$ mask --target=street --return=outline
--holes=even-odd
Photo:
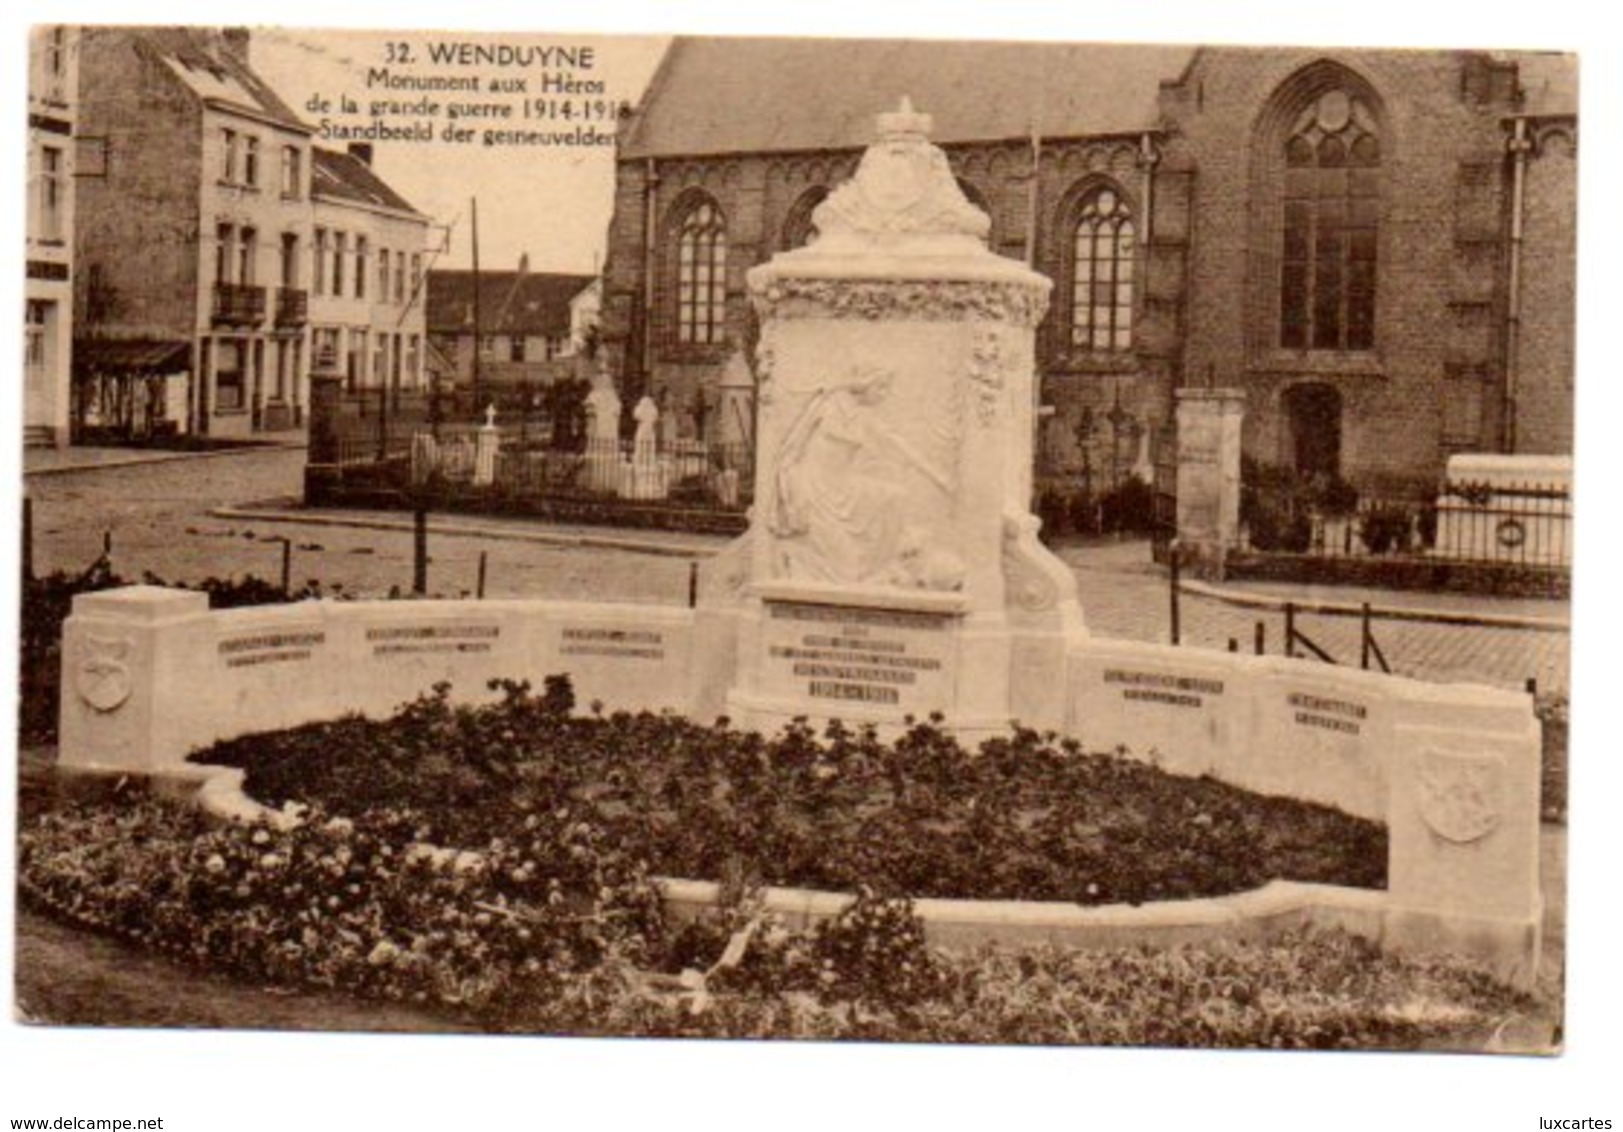
[[[39,573],[82,570],[97,558],[110,535],[113,567],[127,579],[149,572],[167,581],[186,582],[249,574],[279,580],[284,537],[293,543],[292,583],[319,581],[324,591],[376,597],[412,585],[410,515],[326,511],[295,521],[305,453],[282,447],[201,458],[66,470],[28,476],[27,490],[34,503],[34,568]],[[520,521],[435,514],[432,522],[484,533],[430,534],[429,593],[453,598],[473,594],[482,553],[487,557],[486,596],[681,604],[687,600],[690,562],[724,544],[720,538],[558,527]],[[1393,671],[1427,680],[1480,682],[1519,689],[1532,677],[1542,691],[1565,692],[1570,682],[1569,635],[1553,630],[1378,620],[1373,632]],[[1097,635],[1150,641],[1169,639],[1168,583],[1143,542],[1068,544],[1058,552],[1077,574],[1086,624]],[[1568,603],[1441,594],[1358,591],[1271,584],[1224,586],[1223,592],[1295,600],[1371,601],[1379,607],[1565,620]],[[1181,639],[1187,645],[1223,649],[1231,639],[1250,652],[1257,622],[1263,622],[1267,652],[1283,651],[1282,614],[1185,592],[1181,605]],[[1358,620],[1303,613],[1297,626],[1342,664],[1360,661]],[[257,512],[260,518],[222,517],[210,513],[226,506]],[[646,547],[657,554],[602,544],[617,541]]]
[[[208,578],[253,574],[271,581],[280,579],[283,537],[293,540],[292,582],[295,588],[316,579],[325,591],[384,597],[392,587],[410,591],[413,570],[411,534],[289,523],[254,523],[213,517],[208,512],[224,505],[296,499],[302,491],[303,450],[279,449],[27,477],[27,489],[34,502],[34,566],[36,573],[83,570],[101,554],[104,536],[111,534],[113,568],[131,581],[148,572],[167,581],[196,583]],[[687,598],[688,565],[682,559],[600,549],[585,551],[523,542],[435,536],[430,543],[429,593],[453,598],[476,590],[480,551],[488,552],[486,596],[682,603]]]

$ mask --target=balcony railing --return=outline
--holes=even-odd
[[[224,283],[216,283],[214,291],[213,321],[217,324],[236,326],[258,326],[263,322],[266,311],[266,287]]]
[[[275,317],[275,326],[290,328],[304,326],[308,320],[308,291],[283,287],[278,290]]]

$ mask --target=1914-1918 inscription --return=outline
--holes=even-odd
[[[947,631],[952,615],[908,610],[891,610],[771,601],[766,629],[766,671],[770,684],[779,692],[825,700],[929,709],[942,702],[950,690],[953,640]]]

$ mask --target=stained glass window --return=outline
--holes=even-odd
[[[677,244],[676,298],[677,340],[682,343],[711,344],[723,341],[726,282],[726,243],[725,220],[712,202],[705,201],[689,211],[681,224]]]
[[[1132,343],[1135,232],[1130,207],[1118,191],[1107,186],[1092,190],[1081,202],[1074,232],[1073,254],[1071,343],[1077,349],[1102,352],[1130,350]]]
[[[1378,176],[1381,151],[1374,119],[1364,105],[1341,89],[1325,92],[1301,113],[1285,144],[1280,342],[1284,348],[1322,350],[1370,350],[1374,344],[1375,276],[1379,213]]]

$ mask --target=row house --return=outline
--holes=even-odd
[[[1153,439],[1166,438],[1180,387],[1237,386],[1246,394],[1245,453],[1258,462],[1405,491],[1434,481],[1451,452],[1570,453],[1572,439],[1577,117],[1575,57],[1537,53],[677,38],[620,136],[604,295],[603,347],[624,401],[651,392],[678,406],[715,393],[733,354],[751,355],[756,331],[745,273],[776,254],[816,239],[816,206],[853,173],[879,113],[906,97],[935,120],[934,132],[966,197],[990,217],[990,250],[1031,265],[1055,283],[1037,345],[1042,403],[1039,456],[1053,475],[1121,475],[1149,467]]]
[[[313,220],[310,313],[316,357],[329,360],[343,375],[348,393],[376,390],[397,397],[400,392],[422,389],[425,383],[425,260],[429,221],[377,176],[371,165],[371,145],[352,143],[346,152],[314,148]]]
[[[29,122],[23,396],[24,440],[31,445],[65,445],[69,436],[72,344],[72,290],[76,99],[77,33],[67,26],[36,27],[31,33],[28,84]]]
[[[390,191],[381,210],[409,218],[397,233],[393,216],[380,221],[370,200],[351,201],[331,166],[351,160],[316,148],[312,129],[254,72],[249,63],[250,39],[246,29],[85,27],[81,31],[81,132],[99,148],[98,169],[79,179],[79,213],[74,235],[80,269],[75,295],[75,424],[82,435],[126,436],[167,430],[233,438],[300,425],[307,405],[309,369],[315,360],[311,329],[318,313],[364,330],[369,345],[375,324],[409,335],[395,302],[388,313],[323,308],[329,283],[319,241],[341,231],[349,239],[386,232],[393,252],[421,256],[428,223]]]

